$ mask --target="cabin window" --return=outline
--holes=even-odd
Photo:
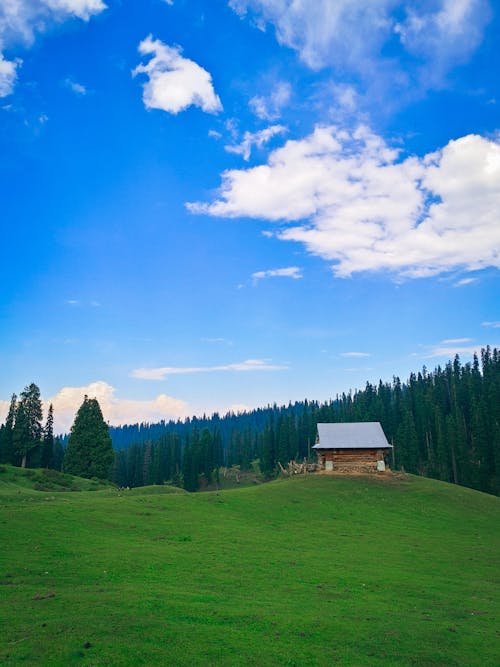
[[[325,470],[328,471],[333,471],[333,461],[331,460],[326,460],[325,463]]]

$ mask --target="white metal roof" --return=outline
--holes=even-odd
[[[313,449],[354,449],[375,448],[380,449],[393,447],[387,441],[385,435],[379,422],[355,422],[351,423],[317,423],[319,438],[319,443],[313,446]]]

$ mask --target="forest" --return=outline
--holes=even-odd
[[[250,469],[257,462],[263,476],[270,479],[277,475],[278,462],[285,464],[291,460],[314,460],[311,448],[316,440],[316,424],[321,422],[380,421],[387,437],[394,447],[391,468],[458,484],[496,495],[500,493],[500,350],[486,347],[469,362],[463,364],[458,356],[443,367],[412,373],[406,381],[394,376],[391,382],[367,383],[364,389],[342,394],[327,402],[306,400],[283,406],[273,405],[240,414],[228,414],[151,424],[143,423],[109,428],[114,451],[114,460],[109,467],[108,475],[117,485],[127,487],[169,483],[194,491],[217,482],[220,467],[238,466],[242,470]],[[50,409],[45,428],[41,424],[41,411],[36,411],[34,435],[26,430],[27,399],[31,400],[31,413],[37,398],[32,396],[34,384],[17,399],[13,397],[6,421],[0,428],[0,462],[65,469],[64,458],[68,437],[54,438],[52,432],[52,413]]]

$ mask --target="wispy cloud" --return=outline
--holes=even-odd
[[[222,110],[222,104],[213,87],[211,74],[195,62],[182,56],[180,47],[167,45],[159,40],[154,40],[150,35],[139,44],[139,52],[144,56],[151,56],[149,62],[137,66],[133,71],[133,76],[144,74],[149,78],[143,86],[143,100],[147,109],[159,109],[175,115],[191,106],[196,106],[209,113],[216,113]]]
[[[287,127],[280,125],[273,125],[261,130],[253,133],[248,131],[244,133],[242,141],[237,144],[231,144],[224,147],[227,152],[241,155],[246,162],[250,157],[253,145],[260,149],[275,136],[287,132]]]
[[[255,96],[250,99],[249,105],[256,116],[263,120],[273,121],[280,117],[283,109],[288,103],[290,99],[292,91],[291,85],[287,82],[281,81],[276,83],[271,93],[267,96]]]
[[[255,282],[262,279],[276,277],[283,277],[295,279],[300,279],[303,277],[301,268],[295,266],[283,268],[276,269],[272,269],[254,272],[251,277]]]
[[[0,97],[7,96],[13,92],[17,77],[17,72],[22,62],[21,59],[6,60],[1,52],[7,47],[17,48],[20,43],[28,47],[34,42],[36,34],[45,32],[53,25],[72,18],[78,18],[87,22],[91,17],[103,11],[106,7],[105,3],[100,0],[9,0],[0,3]]]
[[[279,371],[288,369],[288,365],[271,364],[268,360],[256,359],[250,359],[242,362],[224,365],[205,367],[170,367],[148,368],[141,368],[133,370],[131,376],[138,379],[153,380],[162,380],[171,375],[197,374],[202,373],[225,372],[242,372],[265,371]]]
[[[203,342],[213,344],[222,344],[230,346],[234,345],[232,341],[223,337],[202,337],[200,340]]]
[[[459,287],[463,286],[477,282],[478,278],[474,278],[470,277],[472,278],[465,278],[461,279],[454,283],[453,287]]]
[[[474,344],[470,338],[458,338],[454,339],[446,339],[435,345],[426,347],[425,358],[435,358],[440,357],[446,360],[451,359],[457,355],[463,355],[472,356],[480,353],[481,349],[486,347],[486,343],[481,344],[479,343]]]
[[[353,351],[351,352],[345,352],[340,354],[341,357],[354,358],[364,358],[369,357],[372,355],[370,353]]]
[[[65,79],[64,84],[66,87],[78,96],[84,96],[88,94],[87,88],[83,85],[77,82],[70,77]]]
[[[343,73],[348,72],[358,74],[365,82],[383,84],[434,86],[441,84],[450,68],[467,60],[481,43],[484,29],[491,15],[487,0],[442,0],[438,2],[403,2],[395,0],[379,0],[369,3],[363,0],[317,0],[313,2],[274,0],[229,0],[229,6],[243,18],[250,17],[261,30],[268,24],[274,26],[277,42],[296,50],[304,63],[311,68],[334,67]],[[389,44],[398,57],[387,57],[384,47]]]
[[[486,327],[495,328],[500,328],[500,321],[484,321],[483,323],[482,321],[482,326]]]

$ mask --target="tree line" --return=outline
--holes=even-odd
[[[22,467],[55,469],[83,477],[105,479],[111,477],[113,468],[114,454],[108,425],[104,421],[98,401],[86,396],[76,415],[65,448],[59,437],[54,437],[54,415],[52,403],[48,408],[46,422],[42,425],[43,411],[39,387],[32,382],[18,397],[13,393],[5,423],[0,426],[0,463]]]
[[[494,494],[500,494],[500,351],[487,347],[470,362],[462,364],[459,357],[429,372],[425,367],[403,382],[395,376],[391,382],[367,383],[364,389],[339,395],[335,399],[322,403],[306,400],[283,406],[269,406],[241,414],[214,415],[155,424],[139,424],[108,428],[96,400],[86,397],[76,417],[69,436],[61,441],[53,436],[53,409],[49,407],[46,423],[43,427],[39,389],[32,383],[18,398],[13,396],[6,422],[0,428],[0,461],[20,465],[52,467],[83,476],[109,477],[118,485],[132,487],[153,484],[173,483],[192,491],[217,482],[220,467],[238,466],[243,470],[251,468],[257,460],[263,475],[270,479],[276,474],[278,463],[314,458],[311,449],[315,442],[318,422],[380,421],[388,440],[394,445],[392,465],[397,469],[463,485]]]
[[[306,400],[280,407],[273,405],[240,415],[232,414],[151,425],[135,425],[136,433],[145,439],[115,453],[114,479],[120,485],[133,486],[170,481],[190,490],[212,483],[220,466],[236,466],[249,470],[256,459],[265,477],[275,476],[278,463],[285,464],[291,460],[312,459],[311,448],[316,440],[318,422],[379,421],[393,447],[393,468],[458,484],[498,495],[500,491],[500,351],[486,347],[468,363],[462,364],[459,357],[429,372],[425,367],[403,382],[395,376],[391,382],[367,383],[364,389],[339,395],[333,400],[322,403]],[[111,429],[111,434],[125,430],[130,434],[134,426]]]

